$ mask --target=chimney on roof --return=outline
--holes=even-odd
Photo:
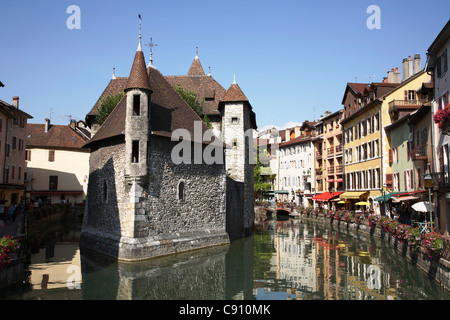
[[[19,109],[19,98],[18,96],[14,96],[12,99],[12,104],[15,108]]]
[[[409,56],[408,59],[408,71],[409,77],[413,75],[414,74],[413,65],[413,59],[412,61],[411,56]]]
[[[50,119],[46,118],[45,121],[45,132],[49,132],[48,131],[50,127]]]
[[[73,128],[71,129],[76,129],[76,125],[77,127],[76,122],[76,120],[75,119],[71,119],[70,122],[69,127]]]
[[[414,57],[414,74],[418,73],[421,69],[421,65],[420,54],[415,54]]]
[[[399,83],[401,82],[401,78],[400,73],[398,70],[398,67],[396,67],[394,71],[394,68],[393,68],[389,71],[388,72],[387,82],[390,83]]]
[[[409,78],[409,72],[408,63],[408,59],[406,58],[404,58],[402,62],[402,70],[403,74],[402,81],[407,80],[405,79]]]

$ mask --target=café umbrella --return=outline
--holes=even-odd
[[[435,211],[435,206],[427,201],[423,201],[415,203],[411,206],[415,211],[422,212],[426,212]]]
[[[362,205],[368,206],[372,205],[368,202],[362,201],[361,202],[357,202],[356,205]]]

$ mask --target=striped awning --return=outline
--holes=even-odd
[[[359,200],[361,196],[368,194],[368,192],[366,191],[364,192],[345,192],[342,194],[340,196],[341,199],[357,199]]]

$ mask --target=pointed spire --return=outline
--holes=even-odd
[[[142,51],[141,38],[142,38],[141,31],[141,21],[142,19],[140,14],[138,15],[139,21],[139,42],[138,46],[137,51]]]
[[[205,75],[205,74],[199,59],[198,56],[198,47],[196,47],[196,55],[194,59],[188,72],[188,75],[193,76],[198,76]]]
[[[140,89],[151,90],[150,87],[149,80],[145,63],[145,60],[141,44],[141,16],[139,13],[139,43],[130,73],[125,90],[133,89],[136,88]]]
[[[224,102],[235,102],[239,101],[240,102],[245,101],[249,102],[247,98],[239,86],[236,82],[234,76],[234,81],[229,88],[221,101]]]

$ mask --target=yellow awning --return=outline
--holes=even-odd
[[[345,192],[342,194],[340,196],[341,199],[360,199],[361,196],[366,194],[369,192],[365,191],[367,192]]]

